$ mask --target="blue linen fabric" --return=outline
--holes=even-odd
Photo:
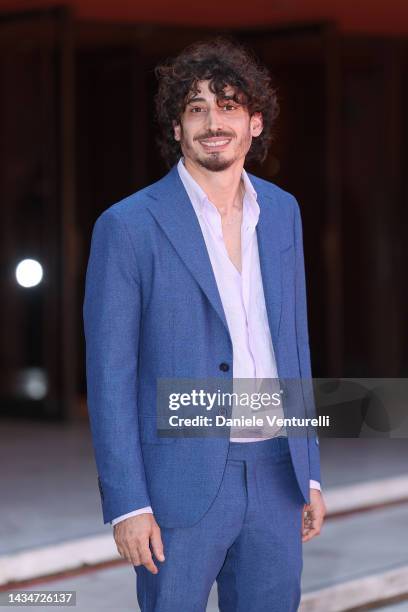
[[[158,378],[219,378],[225,381],[232,380],[232,344],[212,268],[198,221],[175,166],[162,179],[111,206],[98,217],[93,229],[86,279],[83,310],[86,348],[87,397],[104,523],[138,508],[151,505],[160,527],[173,528],[193,526],[201,520],[214,502],[222,482],[230,446],[228,437],[184,438],[158,437],[156,429],[156,386]],[[280,378],[301,380],[301,400],[288,403],[298,415],[315,416],[311,380],[301,219],[296,198],[274,184],[248,174],[257,192],[260,214],[257,230],[260,261],[269,324]],[[288,447],[294,472],[304,503],[309,503],[309,479],[321,482],[318,437],[308,431],[306,436],[288,436]]]
[[[222,482],[213,503],[197,524],[182,528],[162,528],[161,533],[166,557],[164,563],[157,562],[159,572],[155,576],[143,566],[134,566],[137,575],[136,590],[141,612],[205,612],[211,588],[216,579],[218,588],[219,612],[297,612],[301,595],[301,574],[303,566],[301,532],[301,517],[304,501],[296,480],[291,459],[287,437],[277,437],[254,443],[231,443]],[[191,498],[186,498],[183,503],[192,504]]]

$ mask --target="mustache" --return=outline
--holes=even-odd
[[[194,140],[202,140],[214,137],[223,137],[232,138],[235,136],[231,133],[230,133],[223,131],[219,131],[215,132],[206,132],[205,134],[201,134],[195,137]]]

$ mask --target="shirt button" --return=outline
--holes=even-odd
[[[224,362],[223,362],[219,365],[219,369],[224,372],[230,371],[229,370],[229,364],[228,364]]]

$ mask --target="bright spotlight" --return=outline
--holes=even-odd
[[[48,383],[46,373],[42,368],[34,367],[28,367],[30,368],[25,368],[18,373],[17,381],[17,392],[19,397],[34,400],[40,400],[46,397],[48,390]]]
[[[43,269],[40,263],[33,259],[24,259],[17,265],[15,274],[18,284],[23,287],[33,287],[37,285],[41,282],[43,275]]]

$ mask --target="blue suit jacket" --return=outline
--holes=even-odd
[[[232,378],[232,345],[225,316],[206,247],[195,213],[175,166],[162,179],[111,206],[98,217],[94,226],[87,272],[84,305],[88,407],[105,523],[135,509],[151,505],[160,526],[171,527],[190,526],[200,520],[216,496],[224,471],[229,441],[227,437],[193,438],[158,437],[156,427],[156,383],[158,378]],[[257,230],[261,268],[268,317],[280,378],[311,378],[300,209],[295,198],[271,182],[249,175],[258,195],[260,214]],[[305,436],[289,436],[290,451],[296,476],[305,501],[309,502],[309,479],[321,481],[318,439],[309,433]],[[307,416],[314,416],[313,392],[310,384],[302,392]],[[228,371],[220,370],[221,362],[231,365]]]

